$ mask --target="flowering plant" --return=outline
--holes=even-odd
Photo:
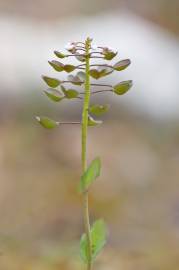
[[[41,116],[37,116],[36,118],[41,125],[47,129],[51,129],[64,124],[77,124],[81,125],[81,152],[82,174],[79,185],[79,190],[83,197],[84,223],[85,232],[82,236],[80,242],[80,250],[81,258],[87,266],[87,270],[91,270],[93,263],[105,244],[106,240],[106,227],[104,221],[101,219],[98,220],[90,227],[88,198],[90,186],[100,175],[101,166],[100,157],[95,158],[87,167],[87,142],[88,126],[97,126],[103,122],[92,117],[99,116],[105,113],[110,109],[108,104],[100,105],[102,104],[90,104],[90,96],[106,92],[111,92],[112,94],[121,95],[125,94],[132,86],[132,82],[131,80],[119,82],[120,83],[114,85],[97,83],[91,82],[91,78],[97,80],[110,74],[115,71],[121,71],[127,68],[131,62],[129,59],[121,60],[112,65],[107,64],[109,61],[116,57],[117,52],[111,48],[98,46],[93,43],[91,38],[87,38],[85,42],[76,42],[68,43],[65,48],[68,53],[64,53],[59,51],[54,52],[57,58],[62,59],[73,57],[81,63],[77,65],[69,64],[64,64],[56,60],[48,61],[52,68],[58,72],[64,71],[68,73],[76,72],[77,73],[68,75],[67,80],[58,80],[60,79],[44,76],[42,77],[49,88],[44,91],[49,99],[55,102],[61,102],[66,99],[68,100],[79,99],[83,102],[82,116],[80,121],[76,122],[63,122],[55,121],[47,117]],[[94,59],[101,59],[106,61],[101,64],[94,64],[90,62]],[[84,91],[80,91],[68,86],[69,85],[83,87]],[[100,90],[92,90],[93,86]]]

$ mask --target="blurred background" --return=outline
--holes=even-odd
[[[111,103],[110,113],[103,117],[104,124],[97,128],[90,128],[88,142],[88,161],[99,155],[102,160],[102,174],[91,190],[90,198],[91,220],[103,217],[108,225],[109,234],[107,247],[101,254],[94,268],[100,270],[116,269],[131,270],[179,270],[179,78],[178,74],[179,66],[179,0],[157,0],[108,0],[89,1],[79,0],[59,1],[55,0],[45,1],[0,0],[0,31],[1,35],[0,50],[0,211],[0,270],[7,270],[72,270],[84,269],[79,257],[79,239],[83,229],[81,198],[76,189],[80,176],[80,127],[63,126],[53,131],[44,130],[34,119],[34,115],[44,115],[64,121],[79,120],[81,111],[81,101],[72,101],[55,104],[47,99],[43,92],[47,87],[41,79],[41,75],[65,77],[63,73],[59,75],[46,62],[54,58],[53,51],[63,49],[65,44],[70,41],[82,41],[88,36],[93,37],[96,44],[109,46],[119,51],[118,59],[130,58],[133,64],[125,71],[113,74],[110,78],[102,80],[113,84],[123,80],[133,79],[134,87],[124,96],[104,95],[93,98],[91,103]]]

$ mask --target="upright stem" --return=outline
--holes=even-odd
[[[87,166],[87,139],[88,119],[88,113],[90,97],[90,78],[89,74],[90,66],[90,57],[89,52],[91,40],[88,37],[85,43],[86,55],[85,75],[86,73],[85,86],[85,91],[83,107],[82,118],[82,124],[81,128],[82,132],[82,151],[81,155],[82,163],[82,168],[83,174],[86,170]],[[87,240],[87,256],[88,254],[87,270],[91,270],[92,268],[92,249],[90,231],[89,210],[89,204],[88,191],[85,191],[83,194],[84,220],[85,231]]]

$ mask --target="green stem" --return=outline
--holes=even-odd
[[[86,55],[86,62],[85,71],[86,75],[85,84],[85,91],[83,107],[82,118],[82,151],[81,155],[82,163],[82,168],[83,174],[86,170],[87,166],[87,141],[88,121],[88,113],[90,97],[90,77],[89,73],[90,67],[90,57],[89,52],[91,40],[88,37],[85,43]],[[92,268],[92,249],[90,231],[89,210],[89,204],[88,191],[83,192],[83,199],[84,217],[84,221],[85,231],[87,239],[87,256],[88,254],[87,270],[91,270]]]

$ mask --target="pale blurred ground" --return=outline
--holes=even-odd
[[[104,118],[104,123],[100,128],[90,128],[88,146],[89,161],[96,156],[102,156],[102,174],[98,182],[93,186],[90,197],[91,220],[102,217],[106,220],[109,230],[109,243],[99,258],[95,269],[102,270],[114,269],[133,270],[179,270],[179,108],[179,79],[178,75],[179,63],[179,20],[178,16],[179,6],[178,1],[157,0],[104,1],[42,1],[0,0],[0,30],[1,34],[0,53],[1,64],[0,69],[1,84],[0,89],[0,250],[0,270],[59,270],[83,269],[79,259],[78,241],[83,230],[81,199],[76,188],[80,177],[80,131],[78,127],[62,127],[54,131],[47,131],[38,126],[34,119],[34,115],[43,114],[64,120],[79,120],[81,109],[81,102],[64,102],[64,104],[53,104],[41,93],[46,87],[40,78],[41,74],[56,75],[47,64],[47,60],[52,59],[54,49],[60,50],[68,41],[80,40],[89,35],[95,38],[95,43],[114,47],[119,50],[119,58],[131,58],[132,64],[129,69],[119,74],[112,75],[110,81],[114,83],[124,79],[134,79],[134,87],[126,96],[114,98],[109,95],[93,99],[93,102],[104,102],[111,103],[110,113]]]

